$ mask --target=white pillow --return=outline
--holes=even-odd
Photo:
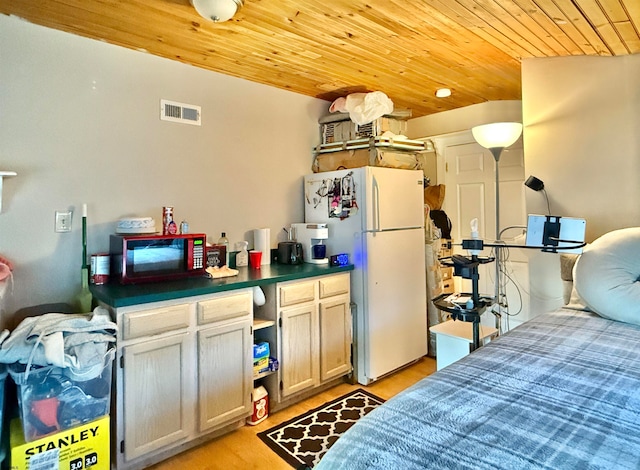
[[[590,310],[604,317],[629,323],[640,324],[640,227],[633,227],[610,232],[602,236],[586,247],[576,264],[574,274],[575,288]]]

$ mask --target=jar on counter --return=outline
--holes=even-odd
[[[162,218],[163,222],[163,235],[174,235],[178,233],[178,228],[174,220],[174,208],[171,206],[164,206],[163,209],[163,214]]]

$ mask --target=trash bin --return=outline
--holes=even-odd
[[[18,401],[24,432],[25,441],[30,442],[48,435],[84,424],[109,414],[112,377],[112,364],[115,353],[115,347],[111,347],[104,356],[104,363],[82,376],[74,375],[70,369],[53,366],[28,366],[19,363],[8,365],[8,371],[18,388]]]
[[[109,311],[98,306],[91,314],[48,313],[25,317],[8,336],[4,337],[0,351],[0,363],[8,364],[7,370],[17,387],[17,398],[26,443],[94,420],[109,414],[112,377],[112,363],[115,356],[115,346],[117,326],[111,319]]]

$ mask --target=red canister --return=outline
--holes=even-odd
[[[269,400],[268,393],[263,386],[259,386],[253,390],[252,397],[253,407],[253,411],[252,416],[246,419],[247,424],[253,425],[257,425],[263,421],[268,417],[269,413]]]
[[[107,283],[109,279],[110,269],[110,255],[107,253],[100,253],[98,254],[92,254],[90,262],[90,282],[93,284],[99,285]]]
[[[163,220],[163,235],[175,235],[177,232],[177,226],[174,220],[174,208],[171,206],[164,206],[163,209],[162,222]]]

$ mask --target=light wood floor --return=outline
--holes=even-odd
[[[244,469],[293,470],[288,464],[272,451],[258,438],[257,434],[309,410],[320,406],[326,402],[361,387],[382,398],[388,399],[432,373],[436,371],[436,360],[426,357],[416,363],[397,372],[366,387],[344,383],[271,415],[257,426],[245,426],[224,436],[173,457],[150,468],[156,470],[188,469],[193,470],[221,470]]]

